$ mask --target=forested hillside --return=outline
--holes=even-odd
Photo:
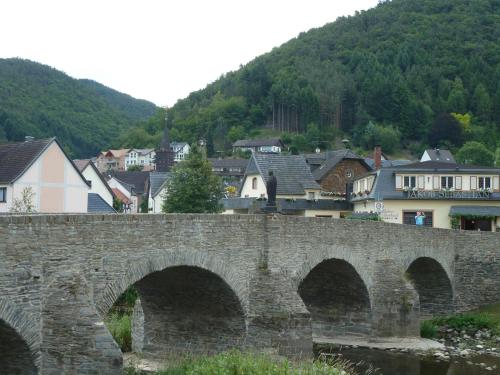
[[[109,147],[114,140],[138,121],[148,118],[156,112],[156,106],[152,103],[142,100],[138,100],[92,81],[74,79],[53,68],[30,61],[18,59],[0,59],[0,142],[23,140],[26,134],[39,138],[57,136],[73,157],[86,157],[97,154],[99,150]]]
[[[343,17],[321,28],[311,30],[247,64],[237,71],[226,74],[205,88],[176,103],[167,113],[172,137],[193,142],[203,136],[218,149],[226,148],[233,139],[256,135],[256,128],[307,134],[296,138],[303,147],[311,147],[309,140],[317,137],[330,139],[340,132],[350,136],[358,146],[368,148],[375,138],[398,140],[406,147],[417,149],[433,143],[459,148],[465,139],[479,141],[492,151],[497,147],[500,121],[500,0],[395,0],[381,2],[377,7],[350,17]],[[457,139],[446,139],[447,130],[438,136],[440,124],[436,119],[441,113],[454,113],[461,125]],[[308,124],[311,135],[307,135]]]

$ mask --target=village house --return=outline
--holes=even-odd
[[[371,169],[364,159],[347,148],[342,150],[328,151],[304,155],[313,175],[314,178],[322,188],[322,194],[346,198],[347,188],[348,184],[352,182],[354,178],[366,174]]]
[[[122,181],[121,181],[115,177],[109,177],[107,182],[111,189],[117,201],[120,203],[121,207],[120,212],[127,213],[137,213],[139,208],[137,196],[133,186]]]
[[[125,156],[125,170],[128,170],[129,167],[137,165],[141,167],[143,171],[151,171],[155,169],[155,150],[151,148],[147,149],[137,149],[133,148],[126,151]]]
[[[86,179],[67,155],[63,148],[55,138],[36,140],[31,137],[27,137],[25,142],[0,145],[0,213],[6,213],[11,211],[16,201],[20,200],[24,192],[29,191],[33,193],[31,198],[34,211],[44,213],[86,213],[88,206],[88,197],[89,185]]]
[[[96,158],[96,163],[95,161],[96,166],[101,173],[104,173],[110,171],[125,171],[125,162],[126,154],[128,150],[126,149],[121,149],[119,150],[110,150],[101,152]]]
[[[167,186],[168,180],[170,176],[170,172],[151,172],[149,178],[149,188],[148,211],[150,213],[162,213],[162,206],[164,198],[167,192]]]
[[[188,143],[184,142],[171,142],[170,145],[170,149],[175,153],[174,156],[174,160],[175,162],[179,162],[185,160],[190,151],[190,147]]]
[[[138,171],[113,171],[108,174],[108,183],[112,189],[118,189],[129,200],[128,204],[131,204],[128,212],[135,213],[141,212],[141,205],[144,200],[148,198],[149,186],[149,176],[150,172]]]
[[[247,164],[248,164],[248,159],[226,158],[209,158],[208,160],[212,166],[212,172],[217,175],[223,178],[228,179],[235,179],[239,180],[244,176]]]
[[[420,160],[421,162],[430,161],[440,162],[451,163],[456,163],[455,159],[452,154],[449,150],[441,149],[436,149],[429,149],[425,150]]]
[[[244,140],[240,140],[236,141],[233,145],[233,151],[235,152],[240,151],[245,152],[249,151],[253,153],[281,153],[284,148],[283,142],[278,138],[272,138],[268,139],[262,139]]]
[[[344,200],[338,200],[322,196],[321,187],[315,180],[303,155],[257,154],[253,154],[248,163],[239,192],[239,197],[223,199],[226,214],[257,212],[265,205],[267,197],[266,182],[269,177],[269,171],[273,172],[277,180],[277,203],[279,212],[290,215],[328,217],[339,217],[349,211],[349,204]]]
[[[112,213],[116,211],[113,208],[113,203],[114,195],[110,187],[93,162],[89,159],[78,159],[73,161],[78,169],[88,182],[90,186],[89,193],[89,202],[88,213],[103,213],[107,212]]]
[[[425,212],[424,225],[441,228],[452,228],[469,230],[496,231],[500,230],[500,186],[499,182],[500,168],[481,167],[436,161],[424,161],[396,167],[384,168],[369,173],[354,180],[351,199],[356,213],[377,213],[381,219],[387,222],[406,224],[415,224],[416,211]]]

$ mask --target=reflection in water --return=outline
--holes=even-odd
[[[374,373],[380,375],[487,375],[500,374],[500,358],[491,356],[479,356],[468,358],[452,358],[451,362],[437,361],[430,357],[421,357],[407,353],[395,352],[358,348],[334,348],[330,350],[322,350],[324,348],[315,350],[317,355],[321,352],[332,353],[357,364],[358,373],[362,374],[369,369],[370,365],[379,370]],[[486,370],[487,367],[494,368],[491,370]],[[484,363],[483,368],[478,364]]]

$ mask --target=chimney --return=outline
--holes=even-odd
[[[374,160],[374,164],[375,170],[379,170],[381,168],[382,162],[382,150],[380,145],[375,145],[374,150],[373,158]]]
[[[32,136],[25,136],[25,142],[30,142],[34,140],[36,138]]]

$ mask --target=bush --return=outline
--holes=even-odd
[[[122,315],[117,313],[113,313],[106,318],[105,323],[107,327],[114,339],[121,348],[122,352],[126,352],[131,351],[132,346],[131,321],[131,317],[126,314]]]
[[[496,319],[491,315],[487,313],[468,313],[464,314],[461,314],[448,317],[435,318],[430,321],[437,326],[446,326],[453,329],[458,330],[476,330],[485,329],[498,330],[498,323]]]
[[[436,325],[431,321],[425,321],[421,323],[420,332],[421,337],[431,339],[436,337],[438,332],[438,326]]]

